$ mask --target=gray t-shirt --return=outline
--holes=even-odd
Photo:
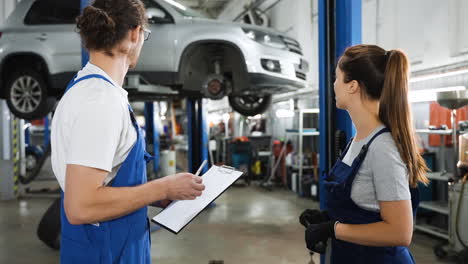
[[[411,200],[409,188],[408,173],[407,168],[402,160],[396,145],[390,133],[383,133],[376,138],[370,146],[366,156],[356,176],[352,186],[351,195],[352,200],[360,207],[367,210],[378,212],[381,210],[377,201],[388,201]],[[353,141],[347,153],[343,159],[344,163],[350,166],[361,150],[363,145],[369,142],[374,135],[385,126],[380,126],[367,137],[357,142]]]

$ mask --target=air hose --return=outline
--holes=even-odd
[[[462,180],[462,182],[460,194],[457,207],[456,218],[456,223],[455,221],[456,229],[456,235],[462,246],[466,249],[468,249],[468,247],[463,240],[460,233],[460,224],[459,226],[460,218],[460,213],[462,206],[463,198],[465,187],[465,185],[468,180],[468,173],[466,173]]]

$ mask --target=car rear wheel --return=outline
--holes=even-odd
[[[270,105],[272,100],[272,95],[257,96],[259,95],[246,95],[244,96],[229,96],[229,101],[232,108],[239,113],[245,116],[254,116],[262,113],[266,111]]]
[[[30,120],[43,118],[50,112],[52,111],[57,99],[47,96],[47,91],[46,84],[42,76],[32,69],[25,69],[21,71],[14,72],[8,80],[6,88],[6,98],[10,111],[16,116],[22,119]]]

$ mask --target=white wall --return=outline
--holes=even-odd
[[[2,24],[11,13],[16,5],[16,3],[20,1],[21,0],[0,0],[0,25]]]
[[[398,48],[404,50],[408,55],[412,64],[411,69],[413,73],[423,72],[428,73],[436,73],[466,67],[468,63],[468,1],[464,0],[375,0],[363,0],[363,43],[370,43],[379,45],[386,49]],[[454,76],[441,78],[409,84],[411,90],[429,89],[463,85],[468,87],[468,73]],[[414,125],[418,128],[426,128],[430,117],[429,108],[430,102],[412,103]],[[444,160],[455,160],[452,150],[447,150],[445,159],[438,157],[438,168]],[[420,135],[426,146],[428,146],[428,135]],[[429,147],[430,151],[437,152],[441,149]],[[452,171],[450,166],[446,169]]]
[[[363,0],[363,42],[377,44],[387,49],[400,48],[407,52],[412,63],[412,70],[416,71],[468,61],[468,0],[449,0],[445,1],[435,0]]]

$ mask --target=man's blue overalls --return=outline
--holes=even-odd
[[[98,226],[90,224],[78,225],[72,225],[68,222],[63,205],[63,196],[62,194],[61,217],[61,243],[60,262],[66,264],[91,264],[98,263],[102,264],[145,263],[143,264],[151,263],[150,254],[150,245],[149,222],[147,216],[147,207],[142,208],[128,215],[109,221],[100,222]],[[147,182],[146,167],[146,162],[149,156],[145,150],[145,144],[144,139],[134,117],[130,105],[129,110],[132,120],[133,125],[137,132],[137,140],[131,151],[121,166],[116,176],[109,186],[116,187],[125,187],[141,185]],[[73,81],[67,86],[67,91],[76,84],[81,81],[92,78],[99,78],[105,80],[113,85],[111,81],[100,75],[89,75]]]
[[[363,148],[350,167],[342,161],[346,154],[351,144],[349,144],[339,160],[335,164],[332,169],[328,178],[324,183],[327,191],[327,200],[326,207],[331,220],[347,224],[367,224],[383,221],[379,212],[374,212],[363,209],[356,205],[351,198],[351,191],[353,182],[358,171],[365,158],[369,147],[376,137],[384,133],[391,132],[386,128],[384,128],[371,138],[371,139]],[[331,263],[336,264],[364,263],[381,264],[400,264],[415,263],[413,258],[407,247],[378,247],[364,246],[339,240],[332,238],[332,245]],[[419,202],[419,193],[417,188],[410,188],[413,211],[415,215]]]

